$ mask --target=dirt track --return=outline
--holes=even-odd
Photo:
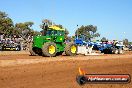
[[[67,56],[59,56],[51,58],[38,56],[29,56],[29,54],[25,54],[7,55],[1,55],[0,58],[0,88],[103,88],[132,88],[132,83],[128,84],[88,84],[83,86],[79,86],[76,82],[76,76],[78,73],[78,67],[79,67],[83,68],[86,72],[90,74],[95,73],[105,73],[109,74],[107,73],[119,74],[117,73],[124,74],[128,74],[132,75],[132,52],[127,52],[126,54],[122,55],[111,55],[91,56],[77,56],[73,57]]]

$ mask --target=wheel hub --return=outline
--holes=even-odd
[[[76,49],[77,51],[76,46],[72,45],[74,46],[71,46],[71,51],[72,53],[76,53]]]
[[[55,52],[55,47],[52,45],[50,45],[49,48],[49,52],[50,54],[54,54]]]

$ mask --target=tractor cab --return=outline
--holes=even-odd
[[[65,37],[64,39],[65,33],[65,29],[62,29],[56,26],[49,26],[46,32],[46,35],[44,36],[51,38],[51,41],[56,42],[60,42],[60,43],[65,41]]]
[[[59,36],[63,36],[65,33],[65,29],[60,29],[59,27],[55,26],[50,26],[47,30],[46,35],[50,35]]]

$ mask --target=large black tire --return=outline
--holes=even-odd
[[[31,42],[29,45],[29,51],[31,55],[32,56],[36,56],[37,54],[33,51],[32,44]]]
[[[67,44],[65,48],[65,54],[69,56],[73,56],[77,54],[77,47],[74,43],[71,42]],[[72,47],[75,47],[76,49],[76,51],[73,53],[71,50]]]
[[[52,57],[56,56],[57,50],[56,44],[52,42],[48,42],[44,44],[42,48],[43,57],[44,56]],[[51,49],[50,51],[49,47],[53,47],[55,50],[54,49],[52,53],[50,53]]]

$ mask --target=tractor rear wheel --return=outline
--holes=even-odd
[[[51,57],[56,56],[57,50],[56,44],[52,42],[48,42],[44,44],[42,48],[43,57],[44,56],[50,56]]]
[[[31,55],[32,56],[36,56],[37,54],[33,51],[32,44],[31,42],[29,45],[29,51]]]
[[[70,42],[72,43],[68,43],[65,48],[65,54],[69,56],[72,56],[77,54],[77,47],[74,43]]]

